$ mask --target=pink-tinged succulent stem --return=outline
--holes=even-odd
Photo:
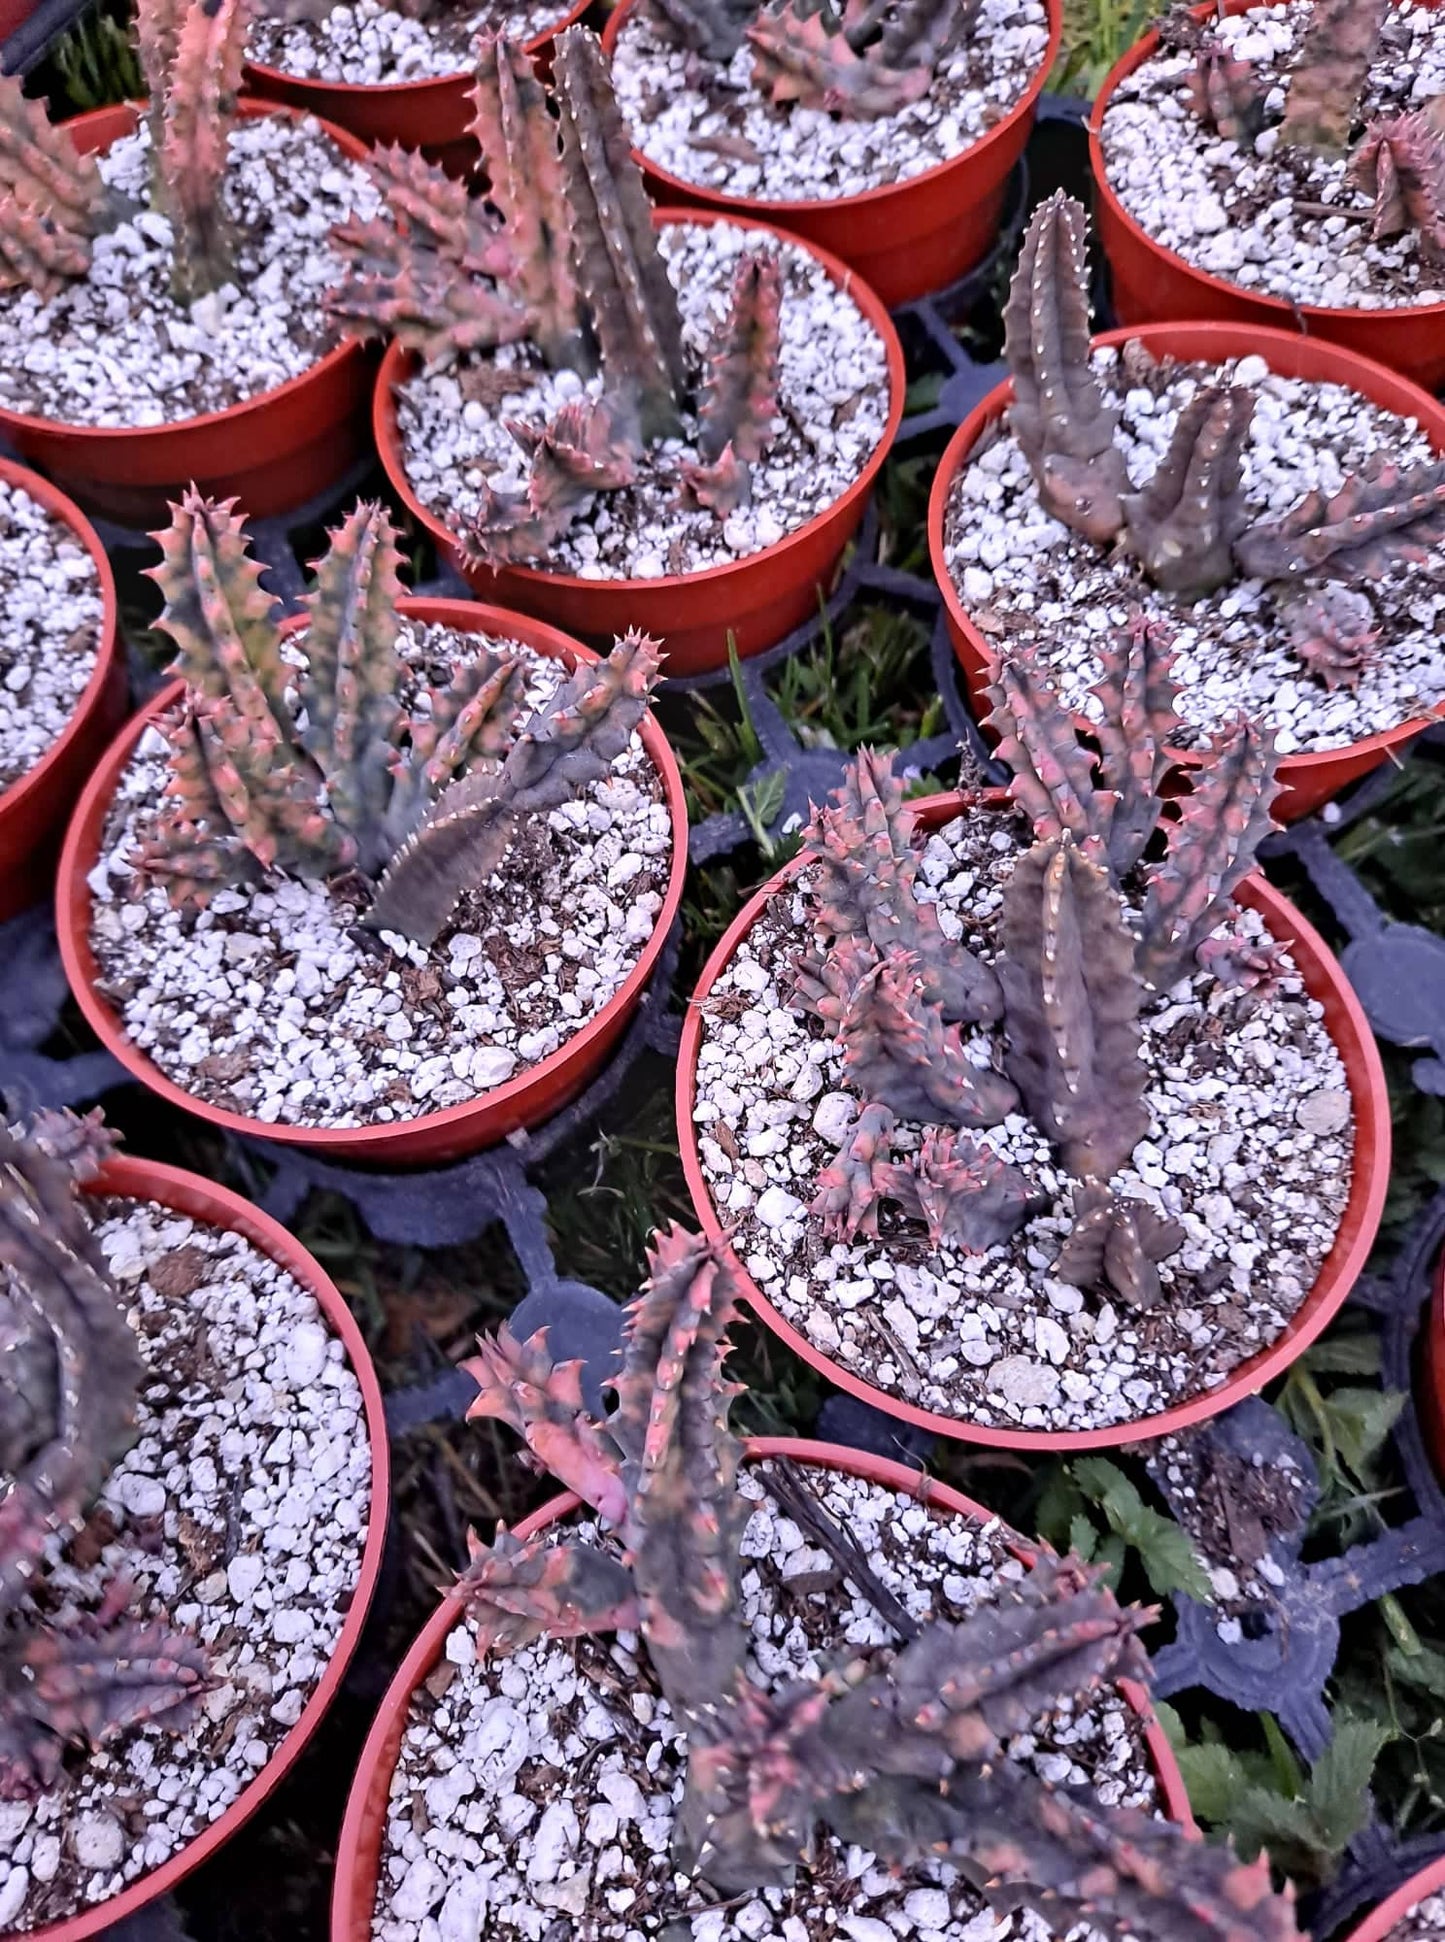
[[[1107,1288],[1127,1305],[1138,1308],[1156,1305],[1163,1296],[1157,1266],[1181,1248],[1186,1235],[1181,1225],[1138,1200],[1122,1197],[1097,1181],[1085,1181],[1073,1191],[1072,1224],[1052,1271],[1056,1278],[1084,1290]]]
[[[550,1532],[521,1544],[499,1525],[491,1548],[470,1539],[471,1560],[450,1594],[465,1605],[476,1630],[478,1651],[511,1651],[543,1634],[564,1638],[638,1627],[641,1612],[627,1566],[587,1543],[560,1543]]]
[[[1295,582],[1316,571],[1354,582],[1381,577],[1397,564],[1421,564],[1445,533],[1445,458],[1405,470],[1380,462],[1349,476],[1336,494],[1313,491],[1279,520],[1257,522],[1237,538],[1233,552],[1241,570],[1252,578]]]
[[[1113,799],[1108,821],[1107,844],[1109,867],[1117,881],[1140,861],[1163,808],[1159,789],[1171,765],[1169,744],[1179,731],[1178,688],[1173,679],[1169,631],[1136,611],[1099,651],[1104,674],[1091,691],[1101,707],[1093,732],[1100,748],[1100,781]]]
[[[547,1349],[545,1329],[520,1343],[505,1325],[494,1337],[479,1339],[479,1354],[460,1365],[477,1381],[479,1393],[466,1412],[468,1421],[488,1418],[501,1421],[520,1435],[547,1472],[578,1494],[612,1525],[621,1525],[626,1509],[616,1449],[600,1426],[586,1414],[580,1387],[581,1362],[554,1363]]]
[[[900,1119],[984,1128],[1001,1122],[1019,1103],[1015,1087],[991,1068],[977,1066],[965,1053],[958,1027],[944,1024],[941,1012],[928,1002],[912,953],[895,949],[867,970],[847,1001],[839,1031],[845,1080],[865,1098],[886,1104]]]
[[[1085,211],[1079,203],[1058,192],[1036,210],[1027,229],[1004,313],[1005,353],[1015,389],[1007,420],[1031,468],[1044,510],[1098,544],[1113,540],[1124,523],[1122,500],[1130,485],[1125,462],[1114,443],[1119,414],[1105,403],[1091,365]]]
[[[31,288],[44,302],[53,299],[71,281],[87,274],[92,258],[90,238],[59,225],[51,215],[31,209],[9,196],[0,201],[0,289]]]
[[[880,953],[899,948],[913,953],[927,1002],[938,1005],[947,1022],[994,1022],[1002,1013],[1002,999],[994,972],[963,945],[945,938],[934,906],[917,899],[917,859],[904,813],[904,791],[888,759],[862,749],[827,807],[815,811],[803,844],[810,867],[808,893],[816,908],[818,924],[835,939],[864,938]]]
[[[1198,50],[1195,70],[1189,80],[1192,108],[1203,124],[1226,139],[1245,145],[1251,145],[1263,129],[1269,90],[1251,63],[1232,58],[1218,42],[1209,39]]]
[[[998,756],[1011,772],[1009,794],[1029,818],[1039,839],[1052,840],[1067,833],[1087,859],[1100,863],[1107,862],[1111,803],[1096,790],[1093,759],[1080,744],[1072,722],[1030,651],[1016,646],[1001,663],[988,691],[993,708],[985,723],[999,735]]]
[[[487,279],[463,274],[457,263],[434,248],[412,230],[403,231],[381,218],[335,226],[331,241],[346,265],[341,282],[326,296],[327,315],[344,333],[363,340],[390,336],[431,363],[455,352],[489,349],[524,338],[528,325],[526,310]]]
[[[924,1220],[933,1249],[948,1246],[967,1253],[984,1253],[1009,1241],[1028,1217],[1048,1204],[1019,1170],[1003,1162],[986,1143],[975,1143],[932,1127],[925,1135],[920,1152],[913,1161],[889,1166],[883,1172],[884,1193],[898,1201],[906,1213]]]
[[[1427,109],[1372,123],[1351,161],[1350,178],[1375,201],[1370,235],[1377,241],[1416,231],[1423,262],[1436,267],[1445,264],[1445,114],[1436,121]]]
[[[80,240],[92,238],[110,225],[113,201],[93,156],[82,154],[66,130],[50,123],[43,101],[28,98],[19,76],[0,76],[0,195],[35,213],[47,215],[56,229]]]
[[[1331,693],[1339,688],[1354,689],[1379,659],[1379,632],[1374,609],[1367,595],[1333,582],[1322,588],[1307,590],[1281,607],[1278,614],[1285,627],[1293,651],[1308,671],[1317,676]]]
[[[818,1172],[818,1191],[808,1211],[821,1221],[826,1237],[853,1242],[859,1234],[875,1239],[878,1231],[878,1208],[889,1191],[891,1141],[896,1122],[891,1109],[879,1103],[866,1104],[833,1161]]]
[[[660,644],[634,632],[618,640],[609,659],[595,667],[582,666],[526,724],[499,770],[467,775],[445,790],[393,860],[366,921],[371,928],[393,930],[426,944],[433,941],[463,892],[480,889],[502,861],[518,818],[555,808],[604,775],[635,733],[660,672]]]
[[[1166,990],[1188,970],[1196,949],[1224,917],[1233,891],[1253,867],[1258,845],[1274,826],[1269,807],[1279,790],[1274,737],[1241,718],[1236,727],[1217,736],[1205,751],[1171,832],[1166,860],[1152,872],[1143,913],[1137,959],[1139,975],[1154,990]]]

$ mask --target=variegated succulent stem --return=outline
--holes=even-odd
[[[1136,611],[1099,652],[1104,674],[1092,690],[1101,707],[1094,731],[1100,750],[1100,781],[1113,800],[1108,820],[1107,845],[1109,867],[1117,882],[1140,861],[1163,808],[1159,789],[1170,767],[1170,743],[1179,731],[1178,689],[1173,679],[1168,631]]]
[[[401,671],[397,654],[400,553],[393,524],[379,503],[362,503],[332,535],[308,598],[309,622],[305,637],[306,667],[297,684],[307,724],[300,739],[324,775],[331,815],[354,842],[358,866],[370,873],[380,869],[395,848],[383,826],[392,791],[392,767],[401,711],[395,695]]]
[[[1228,583],[1237,574],[1231,547],[1246,523],[1242,483],[1242,456],[1254,415],[1255,395],[1242,387],[1219,387],[1199,390],[1180,411],[1171,443],[1151,480],[1140,492],[1125,494],[1126,544],[1155,585],[1195,599]]]
[[[555,42],[554,91],[561,124],[562,179],[571,220],[576,277],[589,311],[610,393],[628,398],[636,410],[642,439],[649,442],[677,434],[687,380],[677,299],[656,243],[649,204],[596,37],[581,26],[566,29]]]
[[[479,145],[488,178],[488,197],[504,217],[507,244],[515,261],[510,285],[529,315],[529,333],[550,366],[590,371],[594,363],[582,325],[581,300],[573,264],[572,219],[565,190],[556,128],[548,112],[545,91],[530,59],[517,44],[490,34],[477,41],[472,133]]]
[[[231,227],[223,193],[230,135],[236,121],[249,18],[249,0],[193,0],[183,17],[167,87],[160,159],[166,210],[173,224],[173,286],[178,299],[188,303],[226,282],[231,274]]]
[[[1124,458],[1114,443],[1119,413],[1106,405],[1090,359],[1085,210],[1079,203],[1058,192],[1036,210],[1027,229],[1004,313],[1005,353],[1015,389],[1007,420],[1032,470],[1044,510],[1098,544],[1113,541],[1123,525],[1122,499],[1130,485]]]
[[[478,1651],[510,1651],[543,1634],[565,1638],[618,1629],[637,1629],[641,1610],[628,1567],[591,1545],[560,1543],[549,1531],[523,1544],[499,1526],[492,1547],[471,1539],[471,1560],[454,1587],[451,1595],[466,1606],[475,1630]]]
[[[74,1166],[0,1124],[0,1266],[9,1271],[9,1300],[26,1339],[46,1348],[36,1368],[44,1367],[48,1394],[23,1398],[34,1433],[21,1443],[14,1440],[15,1410],[3,1411],[9,1447],[2,1452],[7,1481],[0,1493],[0,1614],[12,1613],[29,1589],[49,1536],[79,1519],[131,1439],[141,1376],[140,1354],[98,1247],[76,1198]]]
[[[1138,1019],[1143,994],[1134,970],[1134,944],[1124,925],[1121,904],[1104,870],[1088,862],[1067,834],[1035,845],[1017,864],[1005,890],[1000,934],[1007,1048],[1005,1063],[1034,1122],[1060,1147],[1064,1165],[1074,1175],[1107,1178],[1123,1165],[1150,1125]]]
[[[578,1494],[612,1524],[620,1526],[626,1511],[616,1447],[586,1412],[581,1391],[581,1362],[555,1363],[547,1349],[546,1331],[540,1331],[520,1343],[505,1324],[495,1336],[478,1339],[479,1354],[460,1365],[478,1384],[478,1394],[467,1410],[467,1420],[492,1419],[502,1421],[522,1437],[542,1468]]]
[[[606,663],[581,667],[525,725],[500,770],[466,776],[445,791],[393,861],[366,921],[372,929],[393,930],[424,944],[433,941],[464,891],[480,889],[502,860],[518,817],[554,808],[606,774],[637,728],[660,670],[659,644],[637,633],[620,639]]]
[[[999,665],[996,677],[987,690],[993,708],[985,723],[999,735],[998,757],[1010,771],[1009,795],[1028,816],[1038,837],[1051,840],[1067,833],[1087,859],[1101,864],[1107,861],[1111,804],[1095,788],[1093,760],[1079,742],[1071,719],[1044,678],[1035,656],[1028,649],[1015,648]]]
[[[866,1099],[883,1103],[900,1118],[976,1128],[999,1124],[1019,1103],[1014,1087],[992,1068],[976,1066],[965,1052],[958,1027],[944,1024],[941,1012],[927,1000],[912,953],[894,949],[880,959],[869,950],[860,963],[861,974],[845,1001],[839,1028],[846,1080]],[[843,948],[832,953],[831,966],[845,959]]]
[[[1445,532],[1445,458],[1404,470],[1383,463],[1349,476],[1336,494],[1313,491],[1279,520],[1257,522],[1236,539],[1234,553],[1241,571],[1264,581],[1298,581],[1317,571],[1355,582],[1382,577],[1395,563],[1422,564]]]
[[[430,803],[448,785],[476,766],[499,763],[505,756],[525,694],[526,676],[521,660],[508,660],[484,650],[456,668],[446,689],[429,689],[427,709],[409,717],[407,748],[392,760],[392,790],[386,815],[386,837],[393,855],[422,819]]]
[[[78,241],[90,239],[109,226],[114,214],[113,201],[93,156],[81,153],[66,130],[51,124],[43,101],[28,98],[19,75],[0,76],[0,197],[27,210],[45,214],[56,231]]]

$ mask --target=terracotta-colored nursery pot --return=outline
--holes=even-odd
[[[1137,339],[1155,356],[1216,363],[1258,354],[1277,375],[1344,385],[1401,417],[1416,419],[1438,452],[1445,453],[1445,406],[1395,371],[1339,345],[1285,331],[1217,322],[1156,324],[1115,330],[1095,337],[1094,346],[1115,346]],[[949,572],[945,555],[946,512],[952,486],[984,432],[1001,419],[1014,394],[1009,379],[990,392],[967,417],[945,449],[929,496],[928,535],[932,568],[943,597],[948,628],[958,660],[964,669],[974,710],[980,721],[991,709],[986,690],[998,666],[998,653],[971,620]],[[1278,769],[1283,788],[1271,811],[1278,821],[1289,823],[1309,814],[1400,750],[1430,723],[1423,717],[1333,750],[1286,755]],[[1181,748],[1173,756],[1186,771],[1200,767],[1201,756]]]
[[[29,1931],[29,1942],[76,1942],[105,1930],[166,1894],[238,1832],[286,1777],[312,1737],[335,1696],[361,1634],[380,1571],[389,1501],[389,1462],[382,1396],[366,1345],[339,1291],[310,1254],[277,1222],[234,1193],[200,1176],[147,1160],[120,1156],[112,1158],[86,1187],[87,1193],[153,1202],[211,1226],[240,1234],[281,1266],[317,1299],[332,1330],[340,1337],[361,1389],[371,1448],[371,1505],[359,1576],[330,1660],[301,1712],[264,1767],[222,1814],[164,1862],[106,1901],[60,1922]]]
[[[347,131],[369,147],[398,144],[442,163],[454,176],[464,176],[480,159],[480,149],[471,135],[473,74],[469,71],[403,82],[376,84],[332,82],[297,75],[250,60],[245,67],[246,84],[259,99],[285,104]],[[526,45],[524,51],[549,69],[553,38],[584,15],[590,0],[580,0],[556,23]]]
[[[391,1782],[404,1736],[411,1696],[439,1661],[447,1634],[461,1621],[462,1607],[445,1599],[420,1632],[387,1691],[364,1746],[349,1795],[338,1850],[332,1905],[331,1942],[369,1942]],[[993,1521],[992,1514],[953,1488],[900,1463],[841,1446],[791,1438],[755,1438],[747,1442],[749,1460],[783,1455],[805,1466],[838,1471],[909,1495],[930,1509],[956,1514],[980,1525]],[[1187,1793],[1171,1748],[1150,1707],[1147,1693],[1137,1681],[1121,1680],[1118,1689],[1144,1725],[1149,1754],[1167,1815],[1193,1831]],[[573,1492],[552,1499],[516,1529],[514,1536],[522,1542],[560,1521],[580,1506]],[[1030,1561],[1038,1551],[1019,1538],[1012,1543],[1019,1558]]]
[[[366,406],[375,358],[359,344],[345,341],[297,377],[232,407],[163,425],[119,428],[80,426],[0,408],[0,431],[25,459],[49,473],[89,511],[132,525],[163,524],[169,503],[191,482],[213,497],[237,496],[250,517],[272,516],[300,506],[340,478],[366,447]],[[124,103],[83,114],[63,124],[83,153],[102,152],[136,128],[143,108]],[[327,125],[323,131],[353,161],[364,158],[364,148],[345,131]],[[239,112],[246,118],[270,114],[302,119],[294,110],[244,99]]]
[[[38,0],[0,0],[0,40],[6,39],[17,31],[37,9]]]
[[[644,579],[588,579],[535,567],[468,568],[452,530],[421,502],[408,479],[394,393],[416,370],[419,359],[393,342],[384,356],[374,392],[373,429],[376,446],[392,487],[439,548],[479,595],[526,612],[604,648],[618,635],[635,626],[665,642],[667,674],[685,676],[726,666],[729,634],[742,658],[764,652],[817,612],[819,587],[827,589],[844,551],[861,522],[869,491],[891,447],[902,416],[906,379],[902,349],[892,323],[876,295],[843,264],[799,237],[788,237],[814,254],[837,284],[848,292],[883,340],[887,356],[890,408],[883,436],[860,476],[833,504],[781,540],[743,560],[687,574]],[[654,211],[653,226],[720,222],[776,233],[770,224],[702,210]]]
[[[1390,1103],[1378,1050],[1358,1000],[1326,943],[1293,905],[1255,873],[1237,889],[1237,902],[1260,913],[1273,936],[1289,943],[1307,990],[1323,1007],[1328,1030],[1345,1066],[1355,1118],[1355,1153],[1350,1193],[1336,1239],[1309,1294],[1279,1339],[1242,1364],[1219,1387],[1155,1415],[1103,1428],[1080,1431],[1041,1431],[975,1423],[921,1408],[875,1386],[819,1349],[769,1301],[730,1249],[729,1257],[747,1304],[767,1327],[828,1381],[902,1421],[963,1442],[1040,1454],[1114,1447],[1182,1431],[1227,1410],[1283,1372],[1325,1328],[1348,1296],[1369,1255],[1384,1205],[1390,1165]],[[764,885],[744,906],[707,961],[684,1020],[677,1067],[676,1108],[682,1161],[697,1219],[710,1238],[727,1238],[701,1166],[693,1111],[704,1018],[702,1003],[771,898],[801,873],[805,859],[798,857]],[[909,805],[921,830],[930,832],[955,818],[967,799],[947,793]],[[1007,802],[1003,792],[990,792],[990,800],[1001,807]]]
[[[1393,1928],[1421,1902],[1430,1896],[1445,1890],[1445,1856],[1415,1874],[1379,1906],[1356,1928],[1351,1930],[1342,1942],[1386,1942]]]
[[[1415,1393],[1423,1437],[1438,1476],[1445,1481],[1445,1252],[1443,1250],[1434,1272],[1430,1297],[1416,1350]]]
[[[1108,184],[1100,131],[1118,84],[1158,51],[1159,37],[1152,29],[1113,68],[1100,90],[1090,121],[1090,154],[1095,187],[1095,224],[1111,270],[1114,310],[1123,323],[1137,324],[1184,319],[1203,319],[1254,326],[1272,326],[1330,340],[1389,365],[1431,392],[1445,384],[1445,303],[1388,308],[1333,308],[1301,303],[1249,290],[1195,267],[1153,239],[1129,213]],[[1199,22],[1216,19],[1215,0],[1206,0],[1191,10]],[[1225,0],[1227,17],[1251,10],[1260,0]],[[1427,7],[1442,4],[1442,0],[1421,0]]]
[[[176,1084],[127,1038],[118,1015],[96,989],[99,972],[90,944],[91,895],[86,878],[98,859],[102,832],[118,782],[145,728],[179,699],[184,689],[178,680],[167,685],[114,739],[79,802],[66,834],[57,887],[56,932],[71,988],[92,1030],[134,1079],[174,1106],[235,1134],[318,1152],[338,1161],[427,1166],[459,1158],[547,1120],[579,1094],[605,1063],[641,1000],[680,904],[686,868],[687,826],[683,782],[669,744],[652,714],[643,717],[642,743],[660,778],[672,825],[672,867],[654,930],[629,975],[607,1004],[552,1054],[482,1097],[402,1122],[351,1128],[318,1128],[266,1123],[202,1101]],[[541,623],[490,606],[444,599],[402,599],[401,615],[426,623],[519,640],[538,653],[572,666],[596,658],[589,649]],[[293,617],[286,632],[305,626],[305,616]]]
[[[96,568],[103,606],[94,669],[62,731],[40,761],[0,793],[0,923],[47,893],[52,865],[70,809],[96,759],[126,712],[126,673],[119,647],[117,594],[109,561],[97,534],[76,505],[48,481],[18,465],[0,459],[0,483],[29,495],[67,525],[89,554]]]
[[[890,309],[956,282],[977,265],[993,247],[1010,175],[1028,140],[1038,97],[1057,58],[1062,36],[1062,0],[1046,0],[1050,40],[1040,65],[1026,92],[1008,115],[962,153],[904,181],[833,199],[772,200],[732,195],[689,182],[663,169],[637,147],[632,150],[656,202],[761,219],[841,258],[864,279]],[[638,0],[623,0],[603,31],[603,47],[610,57],[626,19],[634,12]]]

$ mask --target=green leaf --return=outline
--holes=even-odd
[[[1237,1757],[1223,1744],[1183,1745],[1175,1748],[1193,1812],[1202,1821],[1213,1824],[1230,1821],[1235,1804],[1249,1788],[1248,1775]]]
[[[1386,1654],[1386,1666],[1393,1676],[1440,1699],[1445,1701],[1445,1654],[1422,1644],[1416,1650],[1408,1651],[1393,1645]]]
[[[1095,1557],[1099,1539],[1097,1531],[1086,1516],[1079,1514],[1070,1519],[1068,1542],[1069,1550],[1088,1563]]]
[[[1358,1476],[1366,1470],[1385,1442],[1406,1401],[1404,1393],[1358,1388],[1343,1388],[1333,1392],[1325,1401],[1336,1449],[1343,1463]]]
[[[1340,1853],[1364,1825],[1369,1815],[1368,1789],[1380,1752],[1394,1737],[1393,1731],[1382,1723],[1336,1714],[1334,1739],[1313,1767],[1305,1796],[1324,1852],[1332,1856]]]
[[[1206,1603],[1212,1596],[1211,1582],[1186,1533],[1172,1520],[1146,1505],[1135,1486],[1115,1465],[1102,1458],[1083,1458],[1073,1466],[1074,1479],[1086,1496],[1096,1503],[1119,1538],[1136,1550],[1152,1589],[1163,1596],[1177,1590]]]
[[[1317,1343],[1306,1352],[1304,1359],[1313,1374],[1377,1376],[1381,1369],[1381,1350],[1379,1338],[1373,1334],[1338,1337]]]

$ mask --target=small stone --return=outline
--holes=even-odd
[[[123,1472],[115,1481],[114,1494],[126,1511],[136,1518],[150,1518],[163,1515],[167,1500],[165,1487],[155,1478]]]
[[[1351,1115],[1351,1100],[1348,1091],[1329,1089],[1320,1089],[1304,1097],[1296,1109],[1296,1120],[1304,1130],[1315,1136],[1323,1136],[1341,1131],[1349,1122]]]
[[[77,1818],[71,1833],[72,1846],[77,1861],[82,1867],[97,1871],[108,1871],[118,1867],[125,1850],[125,1834],[119,1823],[110,1815],[98,1814]]]
[[[327,1331],[319,1323],[304,1321],[293,1326],[285,1351],[285,1367],[288,1380],[298,1388],[308,1386],[316,1381],[326,1364],[330,1339]]]
[[[1023,1356],[1011,1356],[994,1363],[989,1370],[987,1380],[989,1390],[1002,1395],[1005,1400],[1019,1408],[1037,1407],[1045,1408],[1054,1404],[1059,1394],[1059,1377],[1053,1369]]]
[[[768,1187],[759,1197],[755,1209],[758,1220],[767,1227],[776,1230],[799,1215],[803,1208],[803,1203],[781,1186]]]
[[[240,1553],[231,1559],[226,1569],[226,1582],[231,1595],[238,1605],[248,1603],[265,1577],[265,1561],[260,1555],[253,1553]]]

